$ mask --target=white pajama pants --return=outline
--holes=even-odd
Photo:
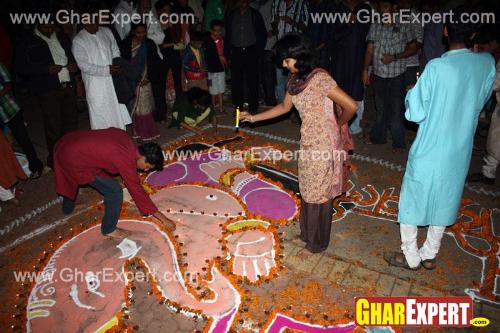
[[[425,260],[434,259],[439,251],[443,235],[446,227],[442,226],[428,226],[427,237],[422,247],[419,250],[417,243],[418,227],[414,225],[400,223],[400,227],[401,239],[402,243],[401,248],[410,267],[417,267],[421,261]]]

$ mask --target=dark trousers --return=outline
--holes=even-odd
[[[180,56],[176,50],[177,55],[172,54],[171,56],[164,60],[164,64],[165,82],[165,87],[166,85],[166,79],[168,76],[169,71],[172,71],[174,86],[175,92],[177,97],[182,91],[181,76],[181,72],[182,64]]]
[[[306,244],[306,249],[313,253],[317,253],[326,250],[329,244],[332,221],[333,200],[329,200],[325,203],[319,204],[308,203],[302,200],[301,205],[300,228],[301,232],[300,237]]]
[[[95,189],[104,196],[104,201],[105,211],[101,226],[101,231],[103,235],[109,234],[115,230],[118,220],[120,213],[123,200],[123,191],[121,185],[117,181],[112,179],[99,176],[96,176],[96,178],[92,183],[88,184]]]
[[[418,65],[416,66],[411,66],[407,67],[404,75],[405,84],[404,82],[405,88],[409,87],[407,86],[415,85],[417,80],[417,75],[419,71],[419,67]]]
[[[271,106],[275,106],[277,103],[275,92],[276,80],[276,67],[273,61],[273,52],[271,51],[265,50],[262,57],[260,57],[259,62],[259,70],[260,76],[259,76],[262,86],[264,94],[264,98],[265,104]]]
[[[103,235],[109,234],[115,230],[120,213],[123,200],[123,193],[121,185],[115,180],[99,176],[96,176],[95,180],[88,185],[95,189],[104,196],[105,213],[101,225],[101,231]],[[63,212],[67,214],[71,213],[74,209],[76,203],[72,200],[65,197],[63,199]]]
[[[64,134],[77,129],[78,120],[77,105],[75,92],[73,87],[70,86],[58,89],[39,95],[39,100],[43,118],[47,146],[49,153],[47,160],[47,165],[53,168],[53,149],[56,143]]]
[[[252,113],[256,113],[258,108],[258,55],[257,48],[254,46],[244,48],[232,48],[231,65],[232,100],[233,105],[241,108],[245,100],[245,86],[247,91],[247,99],[249,106],[249,111]]]
[[[404,81],[404,73],[394,78],[383,78],[375,76],[373,85],[376,113],[376,122],[370,133],[370,140],[375,144],[382,144],[386,143],[387,129],[390,128],[392,136],[394,148],[405,148],[404,109],[404,94],[405,90]]]
[[[38,157],[33,145],[28,134],[21,111],[6,123],[15,139],[23,151],[27,158],[29,163],[29,168],[32,173],[41,173],[43,169],[43,164]]]

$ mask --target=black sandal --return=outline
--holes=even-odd
[[[385,253],[384,254],[384,260],[391,266],[403,268],[414,271],[418,270],[422,267],[421,266],[420,262],[417,267],[410,267],[403,253],[397,252],[387,252]],[[400,260],[397,259],[399,258]]]
[[[436,267],[436,258],[432,259],[423,260],[421,263],[424,269],[429,270],[434,270]]]

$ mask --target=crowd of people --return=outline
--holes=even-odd
[[[495,85],[495,59],[499,56],[497,24],[401,22],[396,14],[391,20],[374,22],[359,19],[359,13],[395,14],[402,9],[412,13],[441,13],[447,5],[431,0],[371,1],[349,0],[147,0],[94,2],[81,0],[70,3],[62,2],[40,12],[53,13],[62,8],[74,8],[81,14],[98,14],[95,20],[74,24],[39,23],[10,35],[1,29],[2,54],[0,60],[0,118],[26,155],[32,178],[39,177],[44,168],[31,143],[22,114],[12,89],[14,83],[28,91],[38,102],[42,115],[48,152],[46,166],[55,170],[57,192],[65,197],[63,208],[66,213],[73,211],[78,185],[89,184],[104,194],[107,211],[102,234],[115,233],[121,197],[115,184],[102,177],[102,171],[121,175],[143,213],[154,215],[172,229],[171,222],[153,206],[139,187],[139,179],[131,170],[161,169],[157,162],[159,147],[150,141],[159,138],[161,126],[179,126],[199,133],[196,127],[200,122],[226,112],[225,105],[242,109],[241,120],[253,123],[287,114],[301,126],[301,149],[306,152],[333,150],[353,151],[352,136],[358,135],[369,145],[385,145],[390,131],[393,152],[400,153],[407,147],[407,128],[418,127],[417,136],[412,146],[402,187],[399,218],[403,253],[388,253],[385,258],[389,264],[411,269],[432,268],[445,227],[454,223],[470,162],[474,134],[480,114],[492,119],[482,173],[470,175],[469,180],[494,184],[499,159],[499,109],[491,89],[499,95],[498,71]],[[299,241],[303,241],[310,253],[324,251],[330,242],[332,200],[346,192],[349,163],[331,158],[311,163],[306,159],[298,160],[302,204]],[[14,199],[13,184],[26,176],[17,168],[5,140],[0,137],[0,148],[9,172],[0,178],[0,200]],[[372,85],[375,110],[374,123],[370,129],[363,128],[365,89]],[[77,95],[86,98],[91,131],[78,131]],[[141,22],[119,21],[105,24],[100,21],[103,12],[121,15],[147,14]],[[76,156],[69,149],[75,140],[89,144],[106,143],[97,151],[89,152],[81,145],[72,148],[80,153],[77,164],[66,159]],[[430,225],[427,241],[419,251],[416,244],[417,225]],[[348,22],[317,20],[324,14],[350,14]],[[188,18],[176,24],[160,19],[166,15]],[[130,136],[144,144],[134,149]],[[172,107],[166,102],[171,91],[175,97]],[[230,86],[230,103],[225,101],[228,82]],[[114,129],[129,132],[126,137]],[[111,154],[118,149],[122,154]]]

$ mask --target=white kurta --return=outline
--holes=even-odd
[[[112,63],[113,58],[120,57],[120,52],[115,39],[112,33],[108,28],[100,27],[96,34],[91,34],[83,29],[76,35],[73,41],[73,53],[79,68],[81,70],[86,92],[86,96],[89,109],[91,129],[104,129],[113,127],[123,129],[132,122],[125,104],[119,104],[114,87],[112,78],[109,67]]]

